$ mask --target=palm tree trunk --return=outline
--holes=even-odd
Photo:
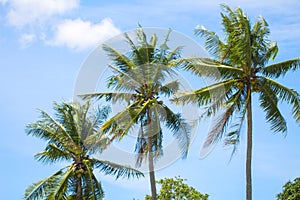
[[[82,183],[81,178],[82,177],[78,178],[77,179],[77,185],[76,196],[76,200],[83,200],[82,193],[82,185],[81,181]]]
[[[151,192],[152,200],[157,200],[156,184],[155,180],[154,165],[153,155],[152,148],[152,141],[151,137],[152,133],[150,132],[151,128],[151,111],[149,110],[148,109],[147,122],[148,127],[147,134],[148,142],[147,140],[148,146],[148,163],[150,180]]]
[[[250,92],[249,97],[249,101],[247,107],[247,143],[246,162],[246,200],[252,200],[252,176],[251,172],[252,154],[252,110],[251,95],[251,91],[248,92]]]

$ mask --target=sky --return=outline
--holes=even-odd
[[[50,175],[65,164],[45,165],[34,160],[33,155],[42,150],[46,146],[44,142],[26,135],[25,126],[38,118],[38,108],[53,114],[52,105],[53,101],[72,100],[76,82],[83,64],[95,48],[112,37],[125,31],[134,30],[139,23],[144,27],[154,27],[164,29],[170,28],[174,31],[186,36],[200,45],[204,44],[202,39],[193,35],[193,29],[199,24],[203,25],[221,35],[222,31],[220,20],[220,4],[224,3],[232,7],[240,6],[248,15],[253,22],[261,14],[269,24],[271,31],[270,39],[277,41],[279,48],[278,56],[274,62],[299,57],[300,36],[300,18],[299,11],[300,5],[298,0],[283,0],[263,1],[259,0],[219,1],[215,0],[207,1],[183,0],[137,1],[47,0],[0,0],[0,75],[1,133],[0,154],[1,166],[0,199],[21,199],[27,186]],[[230,161],[231,150],[220,142],[210,154],[204,159],[200,159],[200,149],[210,122],[199,124],[187,159],[171,162],[156,172],[157,179],[168,177],[180,176],[187,179],[187,183],[203,193],[209,194],[211,200],[237,200],[245,198],[245,129],[237,152]],[[300,160],[299,140],[300,142],[299,125],[291,118],[290,107],[284,104],[280,106],[288,122],[288,131],[286,135],[272,133],[264,120],[264,115],[258,106],[258,102],[254,100],[253,193],[253,199],[258,200],[275,199],[276,194],[280,192],[284,183],[299,176]],[[109,200],[122,199],[126,200],[141,199],[150,192],[148,177],[138,180],[115,180],[111,177],[102,175],[95,171],[105,191],[105,199]],[[278,81],[300,92],[299,79],[300,72],[289,73]],[[190,86],[197,87],[199,79],[189,79]]]

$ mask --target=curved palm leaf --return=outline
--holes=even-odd
[[[107,161],[100,160],[96,159],[92,159],[93,165],[102,172],[107,175],[112,175],[116,177],[116,179],[117,179],[121,177],[128,177],[126,178],[135,177],[137,178],[144,177],[143,173],[129,166],[119,165],[121,164],[114,163]]]
[[[294,59],[277,63],[261,68],[261,70],[262,74],[268,77],[273,78],[277,78],[281,76],[283,76],[289,71],[295,71],[300,69],[300,58],[295,58],[297,59]]]
[[[44,198],[48,193],[49,195],[49,191],[55,183],[57,179],[57,177],[61,176],[62,172],[63,174],[63,169],[61,169],[49,177],[46,178],[38,182],[33,184],[26,189],[25,194],[24,196],[25,200],[33,200],[40,199]]]

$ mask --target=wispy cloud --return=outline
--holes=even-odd
[[[36,38],[37,37],[33,34],[31,34],[25,33],[24,35],[23,33],[19,39],[19,43],[20,43],[22,48],[26,48],[29,47]]]
[[[58,14],[63,14],[78,7],[79,5],[79,0],[63,0],[65,1],[57,0],[42,0],[44,1],[38,0],[11,0],[9,3],[9,10],[7,16],[8,20],[10,24],[17,27],[21,27],[29,24],[39,22],[46,19]],[[6,2],[6,0],[1,0],[2,4]]]
[[[99,43],[104,41],[122,32],[114,25],[113,21],[109,18],[105,18],[99,23],[93,23],[89,21],[83,21],[82,19],[68,20],[64,21],[58,25],[55,31],[54,38],[46,43],[53,46],[65,46],[72,49],[77,50],[85,50],[94,47]]]

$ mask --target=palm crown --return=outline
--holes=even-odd
[[[154,33],[148,43],[146,35],[140,26],[137,30],[137,44],[135,44],[127,34],[125,34],[126,40],[130,46],[130,51],[124,54],[107,45],[102,46],[112,60],[112,64],[109,67],[116,73],[109,78],[108,86],[113,92],[102,92],[84,95],[85,98],[93,97],[99,99],[103,98],[114,103],[124,100],[128,103],[127,107],[105,122],[101,128],[101,131],[108,133],[114,138],[121,139],[131,131],[134,131],[135,124],[139,126],[138,136],[135,149],[137,156],[137,165],[141,165],[144,159],[148,158],[149,162],[150,178],[154,173],[153,159],[159,158],[163,154],[162,147],[163,134],[162,129],[163,125],[170,130],[179,141],[179,145],[182,151],[182,157],[186,156],[189,145],[189,125],[182,119],[180,115],[175,113],[164,103],[163,98],[168,98],[179,89],[179,84],[175,77],[176,73],[170,66],[171,61],[176,60],[179,56],[181,47],[177,47],[172,52],[168,48],[167,43],[170,32],[169,31],[162,45],[157,46],[157,39]],[[154,177],[151,182],[153,189],[155,182]],[[152,191],[153,198],[155,198],[156,191]]]
[[[176,76],[176,72],[170,68],[171,61],[177,59],[181,48],[179,47],[172,51],[169,51],[167,46],[168,34],[163,44],[158,48],[156,43],[157,39],[155,34],[151,36],[150,44],[146,39],[146,35],[140,26],[137,30],[138,45],[134,44],[128,35],[125,34],[127,41],[131,46],[131,52],[126,55],[120,53],[108,45],[104,45],[104,50],[108,51],[108,56],[112,59],[113,64],[109,66],[116,74],[109,78],[108,87],[114,92],[100,92],[83,95],[86,99],[92,97],[99,99],[104,98],[108,101],[116,102],[124,100],[129,104],[126,108],[105,122],[101,128],[105,132],[112,133],[114,138],[122,139],[135,124],[139,124],[141,128],[136,149],[138,153],[145,150],[148,152],[147,148],[142,148],[145,144],[143,139],[148,137],[143,133],[150,133],[153,145],[151,152],[155,152],[154,155],[159,157],[162,143],[162,132],[160,122],[163,122],[166,126],[172,130],[175,135],[181,142],[183,149],[183,155],[186,155],[189,142],[189,127],[179,115],[172,112],[170,108],[162,101],[162,98],[169,97],[179,89],[179,82],[176,80],[171,80]],[[151,120],[151,126],[146,126],[150,124],[146,121]],[[145,129],[151,128],[150,132]]]
[[[100,109],[94,114],[89,113],[89,101],[82,106],[78,103],[73,102],[69,103],[54,104],[55,118],[41,110],[41,116],[39,120],[27,126],[27,133],[31,135],[47,141],[47,145],[44,151],[36,154],[35,158],[45,163],[54,163],[60,161],[66,161],[72,163],[66,167],[61,169],[49,177],[42,180],[32,185],[25,191],[25,200],[42,199],[102,199],[104,195],[101,185],[92,171],[97,168],[105,174],[114,175],[118,178],[122,176],[133,176],[139,177],[144,175],[142,173],[132,168],[90,157],[94,152],[100,152],[105,149],[108,138],[103,135],[98,135],[94,137],[96,132],[107,117],[109,112],[109,107],[104,107]],[[89,142],[89,137],[93,137],[93,143]]]
[[[202,58],[190,58],[177,60],[183,67],[197,75],[212,78],[218,82],[206,87],[197,90],[179,93],[175,101],[190,102],[208,106],[207,115],[215,114],[222,109],[223,113],[210,133],[206,144],[208,145],[217,141],[223,134],[227,128],[231,131],[225,135],[229,137],[227,141],[233,144],[237,144],[242,122],[245,118],[250,98],[251,93],[257,93],[259,98],[260,105],[266,114],[266,119],[271,125],[271,130],[278,132],[286,132],[287,129],[286,122],[277,106],[279,102],[283,101],[291,105],[293,117],[300,122],[300,103],[299,94],[295,91],[284,86],[272,79],[283,76],[289,71],[293,71],[299,68],[300,64],[300,59],[298,58],[278,63],[267,65],[270,59],[274,59],[278,51],[277,42],[271,42],[268,38],[270,31],[267,23],[261,16],[251,28],[249,18],[238,8],[234,12],[228,6],[222,6],[227,14],[222,13],[223,25],[226,38],[226,42],[221,41],[215,33],[202,26],[196,26],[195,33],[205,38],[205,46],[212,56],[212,59]],[[228,126],[231,120],[238,120],[237,123],[232,123],[232,126]]]
[[[239,8],[233,11],[227,6],[223,5],[224,13],[221,13],[223,29],[225,36],[225,42],[220,39],[214,32],[208,30],[202,26],[197,26],[194,33],[205,38],[205,46],[211,55],[212,59],[204,58],[192,58],[180,59],[176,61],[185,69],[189,70],[197,75],[211,78],[217,81],[213,84],[196,90],[183,92],[177,94],[174,100],[182,103],[191,102],[208,108],[206,114],[209,116],[213,115],[218,117],[213,125],[203,146],[205,154],[211,149],[212,145],[219,141],[225,134],[225,145],[229,144],[234,145],[234,153],[240,140],[240,133],[244,119],[247,119],[247,157],[246,161],[247,191],[247,200],[251,200],[252,196],[251,181],[252,134],[252,93],[256,93],[259,99],[259,103],[265,114],[266,121],[271,124],[271,130],[275,132],[281,132],[285,133],[287,129],[286,121],[283,116],[278,107],[278,102],[284,102],[292,106],[292,115],[298,123],[300,120],[300,95],[294,90],[286,87],[272,79],[284,76],[289,71],[294,71],[300,68],[300,60],[299,58],[268,65],[269,61],[276,57],[278,50],[276,42],[271,42],[268,38],[270,31],[267,23],[261,16],[252,26],[246,14]]]

